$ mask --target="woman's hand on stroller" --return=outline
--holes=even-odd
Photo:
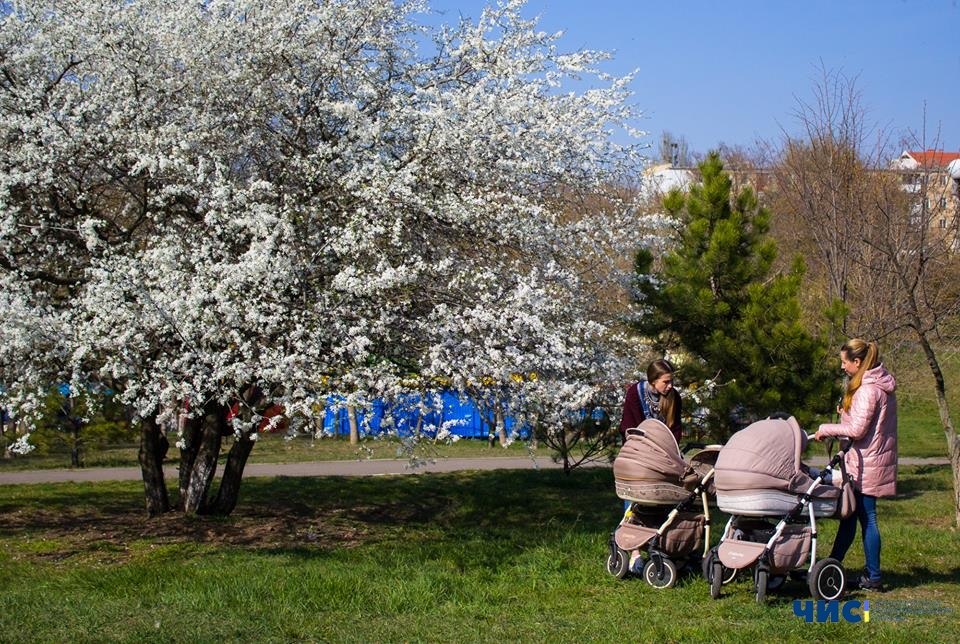
[[[811,437],[815,440],[821,442],[831,442],[835,440],[840,440],[841,444],[846,444],[850,442],[848,438],[841,436],[834,435],[823,431],[822,429],[818,429],[816,433]]]

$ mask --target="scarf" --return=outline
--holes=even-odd
[[[638,385],[640,391],[641,403],[646,417],[656,419],[666,423],[666,419],[662,415],[660,410],[661,396],[649,382],[642,381]]]

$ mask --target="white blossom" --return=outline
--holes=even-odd
[[[633,78],[610,78],[599,71],[608,55],[589,51],[561,52],[561,34],[545,34],[521,15],[525,3],[514,0],[487,8],[478,20],[430,30],[417,21],[426,5],[379,0],[214,0],[194,4],[156,0],[34,0],[13,3],[0,19],[2,62],[0,204],[0,296],[5,313],[0,324],[3,399],[28,411],[48,383],[107,381],[139,415],[162,414],[213,400],[228,404],[254,384],[292,416],[313,416],[334,393],[361,407],[378,398],[393,401],[412,391],[427,397],[445,387],[494,397],[513,412],[559,423],[566,413],[617,391],[626,368],[615,305],[638,240],[636,212],[628,189],[643,162],[642,146],[613,144],[610,131],[628,129],[638,115],[629,91]],[[234,430],[253,437],[261,418],[255,414],[234,419]]]
[[[17,455],[25,455],[34,450],[35,446],[29,443],[30,433],[25,433],[18,437],[8,448],[10,453]]]

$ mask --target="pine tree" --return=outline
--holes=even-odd
[[[663,256],[655,269],[653,255],[645,249],[636,256],[637,298],[645,313],[636,325],[636,330],[664,350],[682,355],[682,381],[695,386],[716,385],[706,401],[708,430],[721,440],[747,422],[780,411],[791,413],[803,424],[814,414],[830,409],[833,380],[825,370],[826,342],[809,334],[801,324],[798,294],[805,266],[799,257],[788,274],[771,274],[777,251],[775,242],[768,236],[770,212],[760,206],[752,188],[743,188],[731,201],[731,181],[717,153],[712,153],[699,166],[703,182],[692,187],[687,195],[675,190],[664,199],[664,209],[680,223],[677,244]],[[697,403],[684,404],[688,412]]]

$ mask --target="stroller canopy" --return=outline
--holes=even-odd
[[[808,439],[794,418],[787,419],[767,419],[756,422],[734,434],[719,452],[715,467],[715,484],[718,493],[761,489],[770,490],[796,491],[804,489],[812,480],[801,466],[801,455]]]
[[[614,464],[614,473],[617,478],[629,480],[662,481],[679,485],[688,469],[688,465],[681,454],[677,441],[670,429],[661,421],[654,419],[646,419],[636,428],[626,430],[626,442]]]

